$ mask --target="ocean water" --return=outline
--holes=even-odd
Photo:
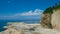
[[[4,30],[3,26],[6,26],[8,22],[23,22],[29,24],[40,23],[40,20],[0,20],[0,31],[4,31],[5,29]]]

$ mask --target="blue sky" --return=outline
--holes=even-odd
[[[25,18],[23,19],[28,18],[26,19],[31,18],[36,19],[34,18],[39,19],[42,12],[48,7],[52,6],[56,3],[60,1],[60,0],[0,0],[0,19],[21,19]]]

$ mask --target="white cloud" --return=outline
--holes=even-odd
[[[36,9],[34,12],[31,10],[27,12],[22,13],[19,15],[24,16],[35,16],[40,15],[43,11],[44,10]]]
[[[34,14],[31,13],[33,13],[31,9],[30,11],[19,14],[22,16],[29,16]]]
[[[0,18],[15,18],[23,16],[38,16],[42,14],[43,10],[37,9],[36,9],[33,11],[31,10],[27,12],[19,13],[9,16],[0,16]]]

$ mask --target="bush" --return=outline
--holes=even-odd
[[[44,10],[43,14],[48,14],[46,13],[51,14],[53,13],[53,9],[54,10],[60,9],[60,3],[56,3],[58,4],[55,4],[55,6],[49,7]]]

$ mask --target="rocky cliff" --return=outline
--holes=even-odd
[[[42,27],[47,28],[52,28],[51,19],[51,14],[42,14],[41,19],[41,23],[40,23]]]
[[[55,29],[60,30],[60,9],[56,10],[54,10],[52,15],[51,18],[51,22],[53,29]]]
[[[60,30],[60,9],[56,10],[53,10],[53,13],[51,14],[42,14],[41,19],[41,23],[40,23],[42,27],[47,28],[48,28],[52,29],[50,28]]]
[[[41,17],[41,22],[40,23],[42,27],[51,29],[55,29],[60,30],[60,4],[58,4],[58,5],[47,8],[43,13]]]

